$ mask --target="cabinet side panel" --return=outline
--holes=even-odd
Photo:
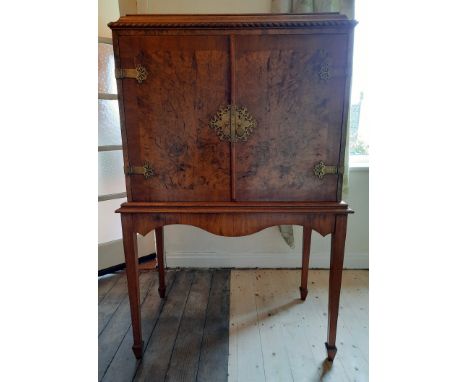
[[[138,65],[144,66],[148,71],[147,79],[140,84],[134,79],[124,79],[122,87],[125,111],[129,164],[140,167],[146,161],[152,164],[156,176],[146,179],[140,175],[131,175],[132,200],[137,201],[230,201],[230,176],[229,143],[220,142],[214,131],[209,128],[209,122],[219,108],[229,102],[229,44],[227,36],[189,36],[169,35],[161,36],[120,36],[120,68],[134,68]]]
[[[354,30],[350,29],[348,36],[347,65],[347,71],[345,89],[345,93],[343,109],[343,132],[341,140],[340,157],[340,166],[344,166],[348,158],[344,157],[349,154],[346,150],[346,145],[349,138],[350,114],[351,90],[351,83],[353,63]],[[340,201],[342,200],[343,183],[344,179],[343,180],[344,175],[343,174],[338,177],[337,196],[337,200]]]
[[[122,141],[123,154],[123,158],[124,166],[128,166],[128,144],[126,131],[125,116],[125,109],[124,105],[123,96],[122,81],[117,80],[117,91],[119,95],[118,99],[119,107],[120,124]],[[120,62],[119,34],[116,30],[112,31],[114,57],[115,63],[115,67],[121,67]],[[125,181],[126,185],[127,201],[132,201],[131,186],[131,179],[126,176]]]
[[[338,175],[326,175],[322,180],[314,175],[314,166],[320,161],[331,166],[338,166],[340,161],[340,146],[342,135],[343,103],[346,80],[347,52],[347,34],[326,34],[315,33],[308,35],[279,35],[237,36],[236,55],[237,103],[247,108],[257,122],[257,127],[247,141],[236,144],[236,200],[316,201],[336,201]]]

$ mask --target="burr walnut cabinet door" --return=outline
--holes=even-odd
[[[314,175],[314,166],[321,161],[330,166],[339,166],[343,115],[343,107],[345,90],[348,34],[324,34],[296,35],[279,35],[236,36],[235,46],[236,104],[246,107],[257,122],[257,126],[246,142],[236,143],[236,200],[317,201],[337,201],[338,175],[326,175],[321,179]]]
[[[122,93],[124,109],[124,120],[123,142],[127,147],[128,165],[141,166],[147,161],[153,166],[155,176],[147,179],[140,175],[130,175],[131,201],[230,201],[230,156],[229,145],[221,144],[215,133],[208,127],[208,123],[220,106],[228,104],[230,95],[229,39],[225,36],[126,35],[119,35],[120,68],[127,69],[142,65],[147,71],[147,77],[141,84],[131,77],[122,80]]]

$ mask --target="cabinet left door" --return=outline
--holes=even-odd
[[[229,42],[226,36],[206,35],[119,35],[116,59],[120,69],[134,69],[139,65],[147,70],[147,78],[140,83],[134,78],[120,78],[119,91],[120,102],[123,107],[122,134],[126,166],[141,166],[148,162],[154,171],[154,177],[146,178],[142,175],[127,175],[127,190],[130,201],[230,201],[230,158],[229,145],[222,143],[209,127],[209,121],[220,107],[229,103],[230,93]]]

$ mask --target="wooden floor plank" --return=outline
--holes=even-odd
[[[216,270],[214,273],[208,303],[202,344],[197,378],[197,382],[209,382],[213,381],[222,382],[227,381],[228,375],[229,335],[230,270]]]
[[[343,323],[353,340],[352,348],[356,348],[360,351],[362,358],[369,364],[368,324],[369,318],[368,306],[369,304],[368,286],[365,275],[369,272],[363,271],[351,271],[345,273],[343,277],[342,297],[340,307],[340,314],[343,314],[346,318]]]
[[[368,363],[362,356],[361,350],[357,346],[355,342],[356,336],[364,336],[367,341],[367,333],[361,331],[359,327],[354,327],[350,310],[344,309],[343,300],[347,290],[346,285],[342,289],[340,301],[340,311],[338,321],[336,346],[338,350],[334,363],[339,361],[351,381],[368,381]],[[324,270],[311,270],[309,274],[310,278],[316,280],[315,291],[314,296],[316,296],[317,305],[322,313],[322,315],[326,320],[328,306],[328,280],[329,272]],[[310,285],[309,288],[314,290],[314,285]],[[345,270],[344,277],[347,277]],[[324,321],[325,326],[327,321]]]
[[[326,353],[324,343],[326,339],[327,321],[327,310],[323,311],[322,306],[311,298],[311,291],[306,302],[302,302],[299,297],[300,270],[259,270],[255,271],[233,271],[231,277],[231,290],[238,290],[231,294],[231,321],[239,320],[239,316],[249,316],[248,312],[243,311],[235,306],[240,303],[236,299],[248,300],[248,293],[256,293],[258,322],[261,337],[258,341],[261,347],[262,356],[265,361],[265,376],[250,376],[242,371],[240,364],[245,358],[250,356],[251,346],[255,349],[256,344],[242,343],[237,343],[237,369],[231,358],[234,350],[231,346],[231,342],[236,342],[241,334],[237,331],[231,330],[230,347],[229,380],[236,381],[248,380],[253,381],[273,381],[280,380],[346,382],[351,380],[340,361],[336,359],[333,365],[326,361]],[[256,287],[249,292],[239,285],[245,285],[247,280],[238,275],[237,272],[254,272],[253,282]],[[309,290],[318,289],[328,297],[328,282],[317,286],[311,278],[309,284]],[[326,301],[325,296],[320,296]]]
[[[107,294],[113,287],[119,279],[122,274],[122,272],[116,272],[118,273],[114,273],[99,277],[98,280],[98,304],[102,303],[101,302]]]
[[[293,382],[292,370],[289,364],[288,356],[283,339],[281,325],[281,312],[284,311],[280,297],[274,287],[280,280],[281,273],[276,272],[269,270],[258,270],[254,272],[256,280],[254,284],[256,293],[255,296],[257,311],[257,320],[259,328],[261,341],[265,376],[266,381],[276,381]]]
[[[213,273],[212,271],[203,270],[195,272],[194,278],[185,308],[171,357],[170,363],[165,380],[170,382],[195,381],[197,374],[206,317],[206,313],[210,291]]]
[[[139,365],[140,361],[135,358],[132,350],[133,338],[131,327],[129,327],[124,338],[103,378],[102,382],[128,382],[132,381]],[[149,290],[141,306],[142,338],[146,347],[152,332],[158,320],[161,311],[166,300],[159,297],[158,288],[158,280],[157,271],[152,271],[155,275],[155,279]],[[166,294],[170,295],[176,271],[166,271]]]
[[[130,310],[129,301],[127,297],[119,306],[110,319],[104,330],[100,333],[98,344],[99,351],[98,364],[98,377],[100,381],[102,379],[108,367],[126,334],[131,325]],[[140,274],[140,298],[142,302],[149,290],[150,285],[155,281],[156,276],[154,272],[144,272]]]
[[[108,323],[110,319],[124,299],[128,298],[127,283],[125,273],[121,273],[115,285],[109,291],[104,297],[99,305],[98,318],[98,335],[100,335],[105,328]]]
[[[326,366],[324,362],[326,355],[323,344],[323,338],[320,334],[325,335],[326,331],[322,328],[317,330],[319,323],[316,316],[311,316],[305,307],[312,301],[304,302],[299,298],[300,271],[280,271],[272,270],[260,270],[257,275],[258,279],[265,279],[269,281],[265,284],[266,289],[259,289],[258,294],[262,296],[270,296],[264,299],[264,309],[260,313],[267,312],[267,317],[263,316],[263,323],[274,333],[273,346],[281,352],[281,356],[271,365],[264,364],[268,381],[282,380],[284,379],[296,381],[348,381],[347,377],[337,364],[333,373],[327,375]],[[262,338],[263,353],[265,357],[272,344]],[[266,369],[271,369],[270,373]]]
[[[228,381],[236,382],[251,381],[265,381],[265,375],[263,363],[263,357],[259,327],[258,326],[254,286],[255,280],[254,272],[250,270],[233,270],[231,273],[231,284],[230,343],[231,341],[231,336],[235,336],[236,349],[230,346],[230,359],[235,354],[236,364],[229,363],[229,376]]]
[[[237,329],[237,325],[239,305],[238,290],[239,286],[234,282],[232,281],[233,277],[238,277],[234,275],[235,270],[232,270],[230,274],[230,290],[229,297],[230,302],[229,321],[229,347],[228,370],[228,381],[237,382],[238,380],[238,375],[237,371],[238,367],[237,351],[238,347],[237,338],[238,340]]]
[[[287,271],[271,273],[271,281],[272,287],[270,291],[274,296],[275,304],[272,308],[272,323],[281,328],[280,339],[284,346],[286,355],[291,372],[294,381],[311,381],[318,380],[321,375],[318,371],[317,365],[320,365],[324,357],[324,353],[311,346],[307,332],[311,329],[306,327],[304,318],[303,306],[304,302],[299,297],[299,293],[300,273]]]
[[[178,332],[180,323],[191,287],[194,276],[194,271],[181,270],[176,275],[171,292],[168,296],[155,328],[148,342],[142,361],[139,366],[134,381],[164,381],[167,369],[168,369],[171,355]]]
[[[326,360],[327,355],[324,344],[326,340],[327,328],[327,313],[323,311],[317,300],[319,292],[328,294],[328,283],[319,283],[309,270],[309,280],[308,285],[309,293],[306,301],[299,300],[299,290],[300,270],[289,270],[285,272],[285,283],[280,286],[285,288],[286,299],[292,299],[299,302],[286,311],[286,316],[283,320],[285,331],[285,341],[295,380],[299,380],[331,382],[346,382],[350,380],[339,359],[335,359],[333,365]],[[295,347],[294,337],[303,337],[302,347]]]

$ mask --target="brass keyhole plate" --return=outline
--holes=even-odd
[[[245,107],[241,107],[234,105],[228,105],[219,109],[217,113],[210,122],[210,127],[214,129],[220,140],[232,142],[246,141],[255,128],[257,124],[254,118],[250,114]]]

